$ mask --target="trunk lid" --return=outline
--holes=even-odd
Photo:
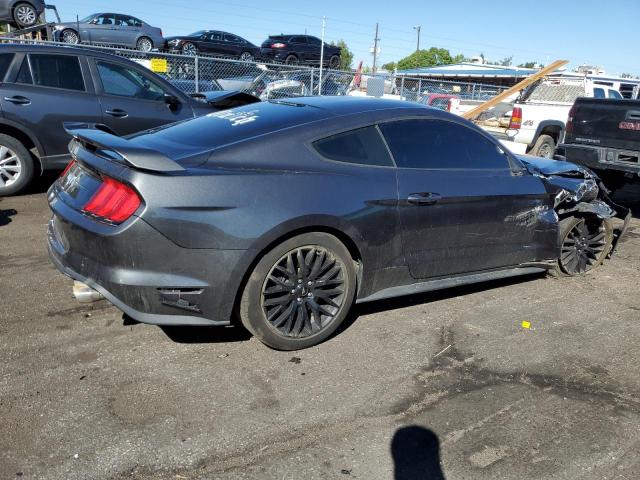
[[[640,101],[634,100],[615,100],[579,98],[574,105],[572,129],[567,132],[564,143],[571,144],[579,144],[627,150],[640,151]]]

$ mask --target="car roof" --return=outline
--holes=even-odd
[[[96,48],[86,47],[81,47],[70,45],[49,45],[27,44],[0,44],[0,52],[6,51],[15,52],[44,53],[50,53],[73,54],[82,55],[113,60],[118,60],[127,63],[131,63],[139,66],[139,64],[123,57],[102,51]]]

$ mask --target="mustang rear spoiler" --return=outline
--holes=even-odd
[[[136,146],[126,139],[105,131],[101,125],[84,123],[64,123],[65,130],[73,139],[70,144],[70,152],[77,155],[79,146],[95,154],[101,150],[105,152],[115,152],[126,164],[139,169],[158,172],[174,172],[186,170],[183,167],[162,153],[155,150]]]
[[[233,108],[259,102],[262,101],[254,95],[245,92],[233,90],[221,90],[219,91],[210,91],[190,94],[191,97],[201,100],[216,108],[223,109]]]

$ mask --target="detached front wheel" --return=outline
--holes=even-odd
[[[602,263],[611,249],[613,237],[613,229],[610,221],[593,218],[587,218],[567,217],[560,222],[561,252],[558,262],[560,273],[571,276],[587,273]]]
[[[283,242],[261,258],[247,281],[240,303],[240,317],[244,326],[266,345],[279,350],[294,350],[310,347],[327,339],[338,327],[348,314],[354,299],[356,287],[356,267],[347,248],[334,236],[319,232],[300,235]]]

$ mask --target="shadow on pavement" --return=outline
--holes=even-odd
[[[440,465],[440,445],[437,435],[430,430],[420,426],[411,425],[400,428],[395,432],[391,444],[391,452],[394,464],[394,480],[446,480]]]
[[[16,215],[17,211],[14,209],[0,209],[0,227],[3,226],[8,225],[12,221],[11,217]]]
[[[177,343],[193,344],[198,343],[220,343],[248,341],[251,337],[250,333],[240,326],[231,327],[185,326],[160,326],[159,328],[163,331],[168,338]]]

